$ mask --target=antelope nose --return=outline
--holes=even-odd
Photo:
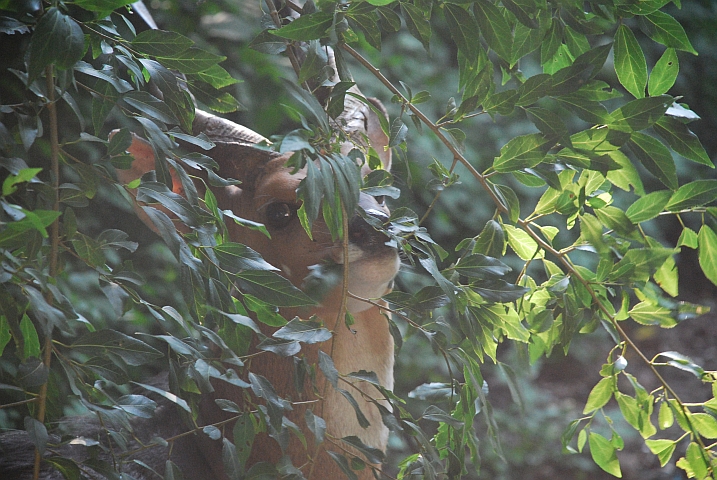
[[[363,249],[378,246],[385,244],[387,240],[387,236],[370,225],[361,216],[355,215],[349,223],[349,239],[351,243]],[[366,209],[366,214],[378,220],[383,223],[389,219],[388,214],[376,209]]]

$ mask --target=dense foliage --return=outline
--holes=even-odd
[[[408,193],[415,164],[409,133],[413,129],[443,144],[444,151],[427,167],[433,178],[418,196],[427,206],[399,199],[387,230],[406,256],[407,272],[390,295],[392,332],[399,348],[404,337],[421,337],[444,363],[445,379],[418,386],[404,400],[384,391],[394,409],[384,423],[415,449],[397,465],[398,478],[454,478],[477,474],[483,449],[500,450],[499,434],[482,369],[484,363],[500,364],[512,388],[519,390],[516,374],[500,358],[499,345],[510,344],[533,363],[559,350],[567,352],[575,335],[606,331],[613,342],[580,418],[566,424],[562,445],[567,452],[589,452],[598,467],[619,478],[623,437],[609,416],[618,411],[663,466],[673,462],[691,478],[715,478],[717,425],[717,375],[674,350],[647,357],[625,327],[626,322],[669,329],[707,310],[678,300],[676,256],[681,250],[696,250],[704,276],[717,285],[717,180],[679,177],[684,160],[712,168],[712,162],[689,125],[699,117],[679,99],[679,57],[697,54],[680,23],[666,9],[680,7],[680,0],[494,0],[320,1],[274,10],[270,1],[254,19],[263,30],[251,41],[253,65],[271,64],[273,55],[292,56],[298,71],[283,88],[293,99],[291,132],[274,140],[278,148],[297,151],[297,165],[337,146],[326,119],[339,113],[345,93],[357,78],[362,89],[393,100],[399,113],[385,127],[403,176],[395,182]],[[226,239],[225,220],[262,229],[219,210],[211,194],[199,199],[188,175],[181,178],[187,197],[172,195],[169,166],[206,171],[212,184],[222,185],[208,156],[178,151],[175,139],[210,148],[204,137],[190,135],[195,104],[227,115],[241,106],[228,90],[236,81],[222,66],[226,45],[199,45],[190,37],[171,31],[138,29],[129,21],[128,0],[1,1],[0,36],[4,45],[0,99],[0,160],[4,174],[1,217],[0,371],[5,424],[25,427],[39,451],[49,448],[46,425],[72,409],[91,411],[111,424],[128,425],[123,418],[151,415],[155,402],[130,390],[150,371],[170,371],[170,392],[144,385],[192,414],[212,378],[244,388],[274,405],[284,405],[260,379],[246,375],[242,362],[256,321],[281,326],[275,307],[305,305],[313,301],[244,247]],[[387,78],[376,51],[405,29],[429,52],[439,36],[442,50],[419,61],[444,65],[455,94],[439,112],[432,99],[445,97],[445,91],[414,90],[403,77]],[[336,164],[336,179],[308,178],[300,190],[305,228],[321,213],[335,233],[340,234],[342,209],[353,205],[359,193],[340,180],[346,171]],[[463,240],[454,245],[430,239],[438,207],[449,190],[466,187],[491,208],[488,220],[464,219]],[[280,407],[266,417],[225,404],[239,419],[225,464],[236,478],[255,478],[244,470],[248,442],[269,423],[283,428]],[[113,171],[129,167],[130,129],[149,139],[158,155],[155,176],[130,186],[117,184]],[[146,206],[167,248],[149,247],[153,237],[133,223],[127,187],[139,187],[140,199],[169,209],[189,229],[181,235],[163,212]],[[327,341],[324,328],[291,321],[266,343],[267,351],[296,356],[301,342]],[[521,121],[530,127],[499,145],[491,159],[476,154],[473,145],[482,140],[476,126],[486,116],[503,125]],[[682,369],[713,388],[710,400],[695,402],[663,380],[664,368]],[[320,85],[329,79],[325,48],[333,46],[340,81],[323,107],[299,85]],[[366,178],[364,192],[399,197],[388,173]],[[631,372],[633,360],[647,365],[661,386],[649,392]],[[661,219],[676,218],[682,232],[672,245],[659,233]],[[49,460],[72,479],[88,466],[55,457]],[[364,462],[335,453],[349,478]],[[315,368],[328,378],[338,378],[328,357]],[[420,416],[412,412],[411,401],[430,404]],[[359,443],[358,448],[375,461],[381,454]],[[478,427],[484,432],[489,447],[479,445]],[[297,62],[292,49],[303,49],[304,62]],[[202,430],[217,439],[219,425]],[[308,423],[319,438],[320,421]],[[235,299],[228,294],[234,285],[242,292]],[[280,474],[297,474],[283,465]]]

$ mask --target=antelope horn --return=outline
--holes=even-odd
[[[270,144],[266,138],[245,127],[225,119],[197,109],[193,126],[193,134],[204,133],[216,145],[208,153],[219,165],[219,175],[240,180],[243,188],[251,188],[254,184],[257,177],[269,161],[281,157],[281,154],[256,147],[258,143]]]

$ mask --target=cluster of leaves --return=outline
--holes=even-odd
[[[448,254],[426,240],[417,224],[411,232],[401,221],[401,231],[414,237],[404,245],[436,283],[412,294],[397,292],[386,298],[465,374],[456,383],[433,386],[451,399],[452,421],[444,422],[433,440],[436,450],[428,449],[405,463],[401,475],[421,473],[427,478],[464,472],[465,451],[478,464],[476,440],[464,430],[476,413],[473,404],[487,406],[478,365],[487,357],[497,362],[497,344],[507,339],[525,344],[533,362],[560,346],[567,351],[573,334],[606,328],[620,350],[637,349],[618,322],[630,319],[641,324],[669,328],[706,309],[676,302],[678,277],[673,256],[682,248],[697,249],[704,275],[717,284],[717,272],[710,258],[715,250],[715,179],[679,182],[674,154],[702,165],[714,166],[687,124],[698,117],[666,92],[673,88],[679,69],[677,51],[696,54],[679,22],[661,10],[668,1],[629,2],[461,1],[431,1],[398,2],[369,0],[347,3],[319,2],[319,8],[271,33],[295,41],[319,40],[336,47],[341,81],[351,80],[340,64],[348,53],[385,85],[418,129],[428,127],[448,148],[454,160],[450,170],[436,162],[431,171],[444,188],[456,182],[453,167],[462,162],[496,204],[496,213],[481,233],[458,244],[459,257],[440,269]],[[657,367],[667,365],[692,371],[701,381],[713,383],[716,377],[675,352],[665,352],[647,362],[664,385],[650,395],[623,368],[603,368],[604,377],[588,401],[586,413],[595,413],[614,395],[627,422],[636,428],[664,464],[669,461],[677,443],[689,437],[687,454],[676,463],[692,477],[713,478],[715,463],[715,449],[702,441],[715,438],[712,400],[687,408],[659,375]],[[364,42],[380,50],[382,36],[398,30],[402,20],[415,38],[428,50],[434,23],[445,22],[458,51],[460,102],[450,101],[443,118],[431,122],[416,106],[431,97],[426,91],[413,95],[408,85],[401,91],[349,45]],[[523,113],[538,131],[509,140],[484,172],[462,149],[466,134],[457,127],[476,115],[507,116]],[[615,430],[610,441],[593,429],[592,414],[578,437],[578,451],[590,440],[591,453],[598,466],[620,477],[616,452],[623,444]],[[646,233],[645,225],[658,216],[675,215],[685,228],[676,245],[667,248]],[[509,185],[512,181],[545,190],[528,215]],[[670,427],[673,415],[684,432],[677,440],[653,439],[652,410],[660,405],[660,428]],[[632,25],[648,38],[664,47],[664,53],[648,72],[647,62]],[[514,284],[503,279],[510,269],[498,258],[515,255],[525,264]],[[398,119],[391,127],[391,146],[403,145],[407,129]],[[660,182],[664,189],[646,192],[638,165]],[[626,374],[634,388],[634,394],[619,391],[616,376]],[[581,422],[573,423],[563,439],[570,451],[570,441]],[[437,317],[423,313],[443,305],[444,316]],[[570,243],[557,236],[566,231],[576,231]],[[490,409],[483,410],[491,430]],[[571,114],[583,122],[565,121]],[[425,387],[416,395],[427,396]],[[605,64],[611,52],[613,64]]]
[[[324,105],[292,86],[312,120],[276,143],[280,151],[297,151],[292,164],[314,166],[299,193],[304,201],[300,214],[307,231],[321,210],[335,237],[342,235],[342,209],[351,210],[357,196],[355,173],[345,157],[317,155],[335,142],[326,116],[336,117],[352,83],[349,57],[376,77],[400,105],[401,115],[385,128],[399,157],[406,160],[407,115],[418,130],[430,130],[450,151],[451,166],[437,162],[431,167],[438,193],[457,184],[456,165],[463,164],[495,204],[495,216],[451,253],[433,242],[414,212],[400,208],[391,217],[391,233],[412,263],[425,272],[429,286],[388,295],[395,321],[422,335],[445,360],[451,379],[418,387],[410,396],[434,403],[417,419],[368,372],[340,373],[375,385],[394,408],[383,420],[394,433],[413,438],[419,450],[401,463],[399,477],[456,478],[480,467],[479,440],[473,427],[477,415],[484,418],[493,448],[501,449],[481,367],[483,361],[499,362],[498,345],[506,341],[522,347],[534,362],[560,347],[566,352],[574,335],[606,328],[616,345],[585,405],[586,417],[571,423],[562,440],[567,451],[582,451],[587,443],[597,465],[620,477],[618,456],[624,443],[602,408],[614,397],[625,420],[637,430],[665,466],[681,443],[687,453],[676,464],[694,478],[715,478],[715,447],[704,442],[717,437],[715,375],[674,351],[646,359],[620,324],[626,320],[667,329],[705,309],[676,301],[678,276],[673,258],[681,248],[697,249],[704,274],[715,284],[717,280],[716,180],[679,182],[674,154],[700,164],[713,165],[688,125],[697,116],[670,94],[679,71],[677,52],[695,53],[682,27],[663,9],[669,1],[421,0],[323,1],[292,6],[303,13],[272,25],[251,44],[263,53],[284,54],[303,48],[306,57],[298,72],[298,84],[322,86],[332,77],[323,46],[333,46],[339,82]],[[214,186],[228,183],[211,172],[215,164],[207,155],[177,151],[175,139],[208,150],[211,142],[191,134],[193,99],[219,112],[231,111],[238,103],[220,89],[234,83],[215,54],[199,49],[183,34],[150,30],[137,34],[125,15],[110,12],[133,2],[126,0],[83,0],[42,9],[39,1],[4,2],[0,35],[31,38],[8,74],[21,94],[1,100],[0,163],[8,173],[2,190],[0,351],[3,355],[2,376],[9,403],[23,403],[27,430],[40,451],[56,447],[47,443],[45,405],[62,402],[58,385],[66,385],[72,397],[113,426],[113,435],[130,439],[128,415],[146,415],[154,403],[143,395],[125,395],[134,370],[170,352],[170,392],[144,385],[188,412],[196,412],[199,394],[212,391],[210,378],[247,391],[245,406],[225,401],[219,407],[235,415],[234,442],[223,440],[225,470],[242,479],[250,442],[264,428],[281,444],[300,431],[283,417],[290,407],[260,375],[237,376],[252,332],[259,332],[251,316],[276,327],[284,324],[275,307],[308,305],[313,301],[281,277],[255,252],[227,239],[224,216],[210,190],[201,199],[186,171],[203,171]],[[137,249],[126,233],[114,228],[94,233],[81,219],[97,215],[98,191],[128,195],[112,178],[112,169],[129,167],[130,129],[143,131],[157,154],[155,176],[133,184],[142,200],[157,203],[188,227],[188,234],[178,234],[171,218],[154,207],[143,207],[178,262],[184,305],[165,305],[148,302],[132,262],[117,262],[117,252]],[[430,120],[417,106],[431,99],[429,92],[400,91],[353,47],[381,48],[382,39],[403,26],[428,50],[435,28],[446,26],[457,52],[459,101],[451,100],[441,119]],[[152,335],[138,337],[90,323],[72,303],[71,269],[91,272],[105,293],[124,300],[115,320],[142,313],[156,320]],[[538,131],[509,140],[484,170],[462,149],[471,120],[485,112],[494,118],[523,115]],[[282,355],[296,355],[300,344],[326,341],[331,333],[313,322],[289,322],[261,347]],[[687,405],[658,373],[665,366],[686,370],[714,387],[712,400]],[[648,235],[647,224],[662,216],[676,216],[684,227],[677,245],[666,247]],[[648,393],[628,371],[623,355],[634,350],[652,369],[663,386]],[[660,60],[649,69],[635,31],[666,48]],[[536,205],[522,206],[511,186],[517,183],[542,191]],[[396,196],[384,171],[366,183],[371,194]],[[292,465],[260,465],[246,474],[301,475]],[[337,453],[333,457],[350,479],[366,463]],[[351,437],[342,439],[374,464],[381,460],[380,453]],[[320,356],[319,369],[337,389],[339,375],[328,356]],[[305,421],[319,442],[324,436],[323,420],[309,413]],[[677,424],[683,433],[674,438],[655,438],[654,409],[660,431]],[[70,479],[87,466],[56,459]],[[647,172],[665,187],[647,193],[641,171]],[[186,196],[173,194],[170,167],[176,170]],[[223,424],[203,428],[209,438],[221,439]],[[264,228],[240,218],[231,219],[248,228]],[[112,127],[122,127],[109,141],[104,140]],[[400,329],[392,328],[398,346],[402,343]],[[256,406],[249,391],[267,403]],[[58,108],[67,121],[57,124]],[[617,382],[626,377],[630,392]],[[522,264],[517,276],[509,265]]]

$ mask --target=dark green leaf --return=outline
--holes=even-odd
[[[643,130],[651,126],[659,120],[664,114],[667,109],[673,102],[672,97],[665,95],[637,99],[632,101],[612,112],[609,127],[612,129],[625,132],[633,132]]]
[[[666,207],[668,211],[676,212],[707,204],[713,202],[717,197],[717,180],[696,180],[680,187],[673,195]]]
[[[336,463],[349,480],[358,480],[356,473],[352,470],[350,465],[348,461],[345,456],[335,452],[331,451],[326,451],[329,455]]]
[[[296,317],[273,334],[274,337],[280,339],[298,341],[310,344],[322,342],[326,341],[332,338],[331,332],[318,322],[312,321],[303,321]]]
[[[714,168],[714,165],[699,140],[689,129],[685,124],[675,118],[667,117],[663,117],[654,125],[654,129],[667,144],[677,153],[688,159]]]
[[[226,438],[222,438],[222,462],[226,476],[230,480],[241,480],[243,477],[243,467],[238,458],[235,445]]]
[[[331,383],[334,388],[338,388],[338,372],[334,365],[333,361],[329,355],[320,350],[319,351],[318,355],[319,359],[319,367],[322,372],[326,378]]]
[[[444,14],[450,30],[452,38],[460,50],[469,58],[473,58],[477,55],[479,44],[476,40],[480,34],[477,22],[471,11],[457,5],[446,3],[444,5]]]
[[[421,42],[424,48],[428,51],[432,30],[429,22],[421,9],[414,5],[409,3],[401,3],[401,9],[404,14],[403,17],[406,23],[407,28],[412,35]]]
[[[137,366],[145,364],[163,356],[163,354],[146,343],[117,331],[111,330],[100,330],[85,334],[71,345],[72,348],[87,354],[97,356],[112,354],[119,357],[130,366]]]
[[[175,53],[170,56],[164,57],[156,56],[165,67],[187,74],[198,73],[207,70],[227,58],[226,57],[217,55],[195,47],[192,47],[179,53]]]
[[[259,253],[243,244],[227,242],[217,246],[213,250],[219,259],[221,267],[231,272],[237,272],[243,270],[271,270],[278,271],[278,269],[264,260]]]
[[[59,70],[71,69],[82,57],[85,50],[84,35],[80,26],[75,20],[63,13],[57,7],[50,7],[37,22],[29,47],[28,82],[31,83],[40,76],[44,68],[50,65],[55,65]]]
[[[353,407],[356,417],[357,421],[362,428],[366,428],[371,425],[361,410],[357,402],[354,398],[351,393],[343,389],[339,388],[337,389],[351,405]]]
[[[312,14],[301,16],[278,30],[271,30],[270,33],[287,39],[305,41],[320,39],[325,35],[333,23],[333,14],[326,12],[317,12]]]
[[[281,307],[302,306],[315,305],[314,301],[304,293],[293,285],[287,279],[273,271],[259,270],[247,270],[236,273],[242,292],[249,293],[270,304]]]
[[[553,84],[553,76],[544,73],[533,76],[529,78],[522,84],[518,90],[519,98],[515,105],[521,106],[530,105],[536,102],[545,96],[551,91]]]
[[[31,417],[27,416],[24,420],[25,431],[26,431],[32,443],[41,455],[44,453],[48,438],[48,434],[45,425]]]
[[[256,433],[250,412],[242,412],[237,419],[233,429],[233,439],[236,450],[235,454],[239,463],[242,467],[245,465],[250,454]]]
[[[668,14],[659,10],[653,12],[648,15],[638,17],[640,27],[651,39],[668,47],[689,52],[697,56],[697,52],[692,46],[683,28],[675,18]]]
[[[505,61],[510,61],[513,39],[511,29],[505,18],[499,8],[486,0],[477,0],[474,5],[476,19],[480,27],[480,32],[492,50]]]
[[[383,452],[379,449],[368,446],[361,441],[357,436],[345,436],[341,440],[354,448],[363,454],[368,462],[372,464],[379,464],[383,462],[385,456]]]
[[[470,287],[488,302],[498,302],[502,303],[515,301],[521,298],[530,289],[512,284],[500,279],[490,279],[492,280],[483,281],[473,284]]]
[[[461,274],[470,278],[487,278],[503,276],[512,270],[509,266],[494,258],[477,253],[474,253],[462,258],[457,265],[452,268]]]
[[[571,143],[568,133],[568,128],[559,115],[549,110],[538,107],[533,107],[526,110],[527,116],[546,138],[551,142],[559,142],[563,145],[570,147]]]
[[[171,124],[175,124],[179,123],[176,117],[166,104],[161,100],[146,92],[142,91],[133,91],[127,93],[122,97],[124,101],[138,110],[142,113],[150,117],[165,123]]]
[[[194,45],[194,42],[189,38],[176,32],[153,29],[149,29],[138,34],[132,41],[132,46],[139,51],[148,55],[160,57],[164,57],[176,55],[187,50]]]
[[[175,404],[187,412],[191,413],[191,409],[185,400],[172,393],[156,387],[151,385],[144,384],[136,382],[132,382],[137,385],[149,391],[156,393],[165,398],[171,402]]]
[[[321,444],[324,440],[326,429],[326,423],[323,418],[315,415],[312,411],[307,409],[304,414],[305,421],[309,429],[314,436],[316,445]]]
[[[279,397],[271,383],[264,377],[250,372],[248,375],[252,390],[257,397],[262,398],[276,407],[281,410],[291,410],[292,408],[290,403],[282,398]]]
[[[673,190],[677,189],[678,182],[675,163],[669,151],[663,144],[653,137],[640,132],[634,132],[632,135],[628,144],[631,150],[646,169],[661,181],[664,185]]]

